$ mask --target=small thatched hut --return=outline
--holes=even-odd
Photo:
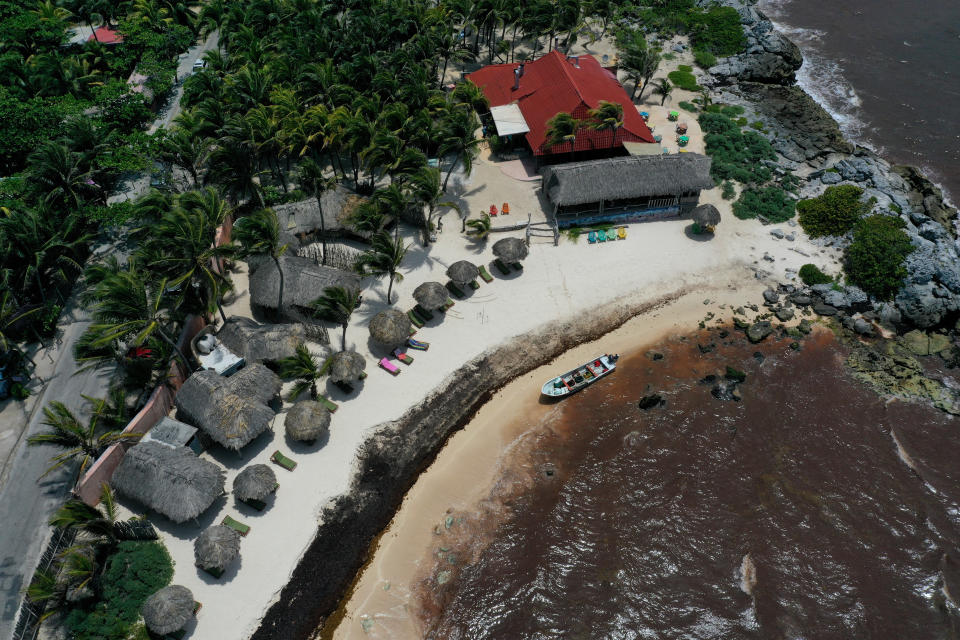
[[[366,361],[361,355],[353,351],[341,351],[333,356],[330,364],[329,377],[332,382],[350,382],[359,379],[366,366]]]
[[[178,523],[197,518],[224,492],[225,473],[219,466],[209,461],[198,458],[191,450],[185,447],[173,447],[157,442],[142,442],[133,447],[126,453],[112,478],[112,484],[119,493],[135,500]]]
[[[278,396],[282,385],[281,379],[272,371],[262,364],[251,364],[225,380],[225,386],[229,391],[242,397],[255,399],[259,402],[266,404]]]
[[[691,217],[701,230],[712,233],[716,225],[720,223],[721,219],[721,215],[718,209],[713,204],[705,204],[697,207],[691,212]]]
[[[224,324],[217,334],[217,338],[232,352],[242,356],[248,363],[257,362],[275,362],[293,355],[297,344],[304,342],[309,338],[306,326],[300,323],[278,324],[261,324],[251,319],[240,316],[231,316]]]
[[[239,557],[240,543],[240,533],[233,529],[222,525],[214,525],[203,531],[196,540],[194,546],[195,566],[207,571],[216,576],[220,575],[224,569]]]
[[[332,189],[325,191],[321,196],[322,214],[315,197],[310,197],[303,200],[274,206],[273,210],[277,216],[280,230],[295,237],[302,247],[319,239],[322,231],[330,238],[350,234],[362,237],[369,237],[363,232],[358,231],[353,227],[351,219],[354,212],[367,199],[339,185]]]
[[[438,309],[446,304],[449,294],[447,290],[441,283],[428,281],[421,284],[414,290],[413,296],[420,306],[428,310],[433,310]]]
[[[492,248],[493,254],[503,261],[509,264],[520,262],[528,256],[529,252],[527,245],[523,240],[513,237],[504,238],[495,242]]]
[[[709,157],[693,153],[644,156],[627,156],[552,165],[543,169],[542,189],[552,204],[558,226],[565,227],[609,221],[616,223],[680,215],[694,209],[699,199],[700,191],[715,186],[710,174],[711,161]]]
[[[479,268],[473,263],[465,260],[461,260],[454,263],[448,267],[446,274],[453,282],[460,284],[466,284],[475,280],[479,275]]]
[[[327,407],[320,403],[312,400],[304,400],[296,403],[287,413],[285,419],[285,429],[288,436],[294,440],[306,442],[313,442],[323,437],[328,433],[331,420],[331,415]]]
[[[261,501],[276,490],[278,485],[275,473],[270,466],[263,464],[255,464],[245,467],[233,480],[233,494],[238,500],[245,501],[251,500],[256,501]]]
[[[407,315],[396,309],[385,309],[372,318],[369,325],[370,336],[376,341],[392,349],[403,345],[410,335],[411,323]]]
[[[357,274],[318,264],[307,258],[283,255],[278,259],[284,274],[283,283],[283,301],[284,309],[279,311],[281,316],[297,318],[312,316],[311,303],[319,297],[327,287],[338,286],[353,289],[360,289],[361,279]],[[274,261],[268,258],[251,259],[249,285],[251,308],[262,311],[277,311],[280,276]]]
[[[196,605],[192,592],[186,587],[179,585],[171,585],[161,589],[150,596],[145,600],[141,608],[141,614],[149,631],[158,636],[164,636],[182,629],[193,615]]]

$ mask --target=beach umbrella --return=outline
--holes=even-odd
[[[148,629],[155,635],[164,636],[182,629],[193,615],[196,604],[192,592],[186,587],[179,585],[171,585],[161,589],[150,596],[145,600],[141,608],[141,614]]]
[[[721,215],[718,209],[713,204],[706,204],[696,207],[692,212],[692,219],[699,227],[705,230],[711,230],[721,221]]]
[[[462,260],[452,264],[446,271],[446,275],[454,282],[460,284],[467,284],[475,280],[479,275],[478,267],[474,264],[466,260]]]
[[[331,413],[323,404],[312,400],[304,400],[296,403],[287,413],[285,419],[285,431],[290,438],[297,441],[312,442],[327,434],[331,420]]]
[[[371,337],[377,342],[393,348],[405,343],[410,334],[411,328],[410,320],[407,315],[396,309],[387,309],[379,313],[370,321],[369,328]],[[471,265],[476,270],[475,266]]]
[[[445,304],[449,296],[447,289],[440,282],[424,282],[414,290],[413,296],[418,303],[425,309],[432,310],[438,309]]]
[[[201,569],[221,571],[239,557],[240,543],[240,533],[224,525],[214,525],[203,531],[196,540],[194,545],[195,565]]]
[[[254,464],[243,469],[235,478],[233,484],[233,494],[240,501],[253,500],[262,501],[271,493],[276,490],[277,484],[276,476],[272,468],[264,464]]]
[[[518,238],[512,237],[499,240],[493,245],[492,250],[495,256],[509,264],[519,262],[528,256],[528,248],[524,241]]]
[[[348,382],[359,379],[366,365],[365,359],[359,354],[353,351],[342,351],[333,356],[330,364],[329,377],[332,382]]]

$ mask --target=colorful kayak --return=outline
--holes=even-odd
[[[585,387],[611,372],[615,369],[618,355],[604,354],[587,363],[548,381],[542,388],[542,395],[550,397],[561,397],[569,395]]]

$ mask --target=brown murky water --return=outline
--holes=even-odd
[[[420,602],[425,637],[437,639],[655,638],[932,639],[960,637],[959,611],[944,594],[955,581],[960,525],[960,423],[934,409],[900,402],[887,403],[848,377],[843,368],[843,349],[824,331],[793,352],[787,341],[762,345],[762,360],[739,338],[702,355],[695,338],[661,345],[662,361],[641,355],[621,360],[617,373],[572,398],[516,453],[489,501],[469,513],[452,514],[438,530],[434,568],[421,585]],[[721,372],[728,363],[746,372],[741,402],[716,400],[702,377]],[[663,394],[665,406],[641,412],[636,400],[655,390]]]

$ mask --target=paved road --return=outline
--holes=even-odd
[[[60,327],[63,332],[59,341],[35,356],[45,384],[28,406],[28,415],[18,408],[3,410],[0,420],[26,420],[26,429],[7,426],[2,434],[20,433],[8,459],[0,461],[4,465],[0,477],[0,603],[0,638],[11,638],[24,587],[28,584],[51,533],[46,523],[69,491],[69,474],[50,475],[41,482],[36,481],[46,468],[53,451],[46,447],[26,447],[26,438],[42,429],[42,407],[51,400],[59,400],[76,412],[84,406],[81,394],[102,397],[108,388],[109,378],[103,372],[89,371],[80,373],[72,355],[73,346],[90,322],[84,310],[73,308],[62,317]],[[192,48],[180,57],[177,76],[183,79],[190,73],[195,60],[217,46],[218,35],[215,31],[205,42]],[[176,91],[167,108],[159,114],[151,130],[170,123],[180,111],[179,102],[182,96],[182,84],[178,84]],[[135,198],[146,192],[149,186],[149,175],[134,178],[111,200]],[[110,251],[112,247],[101,247],[98,251]]]

